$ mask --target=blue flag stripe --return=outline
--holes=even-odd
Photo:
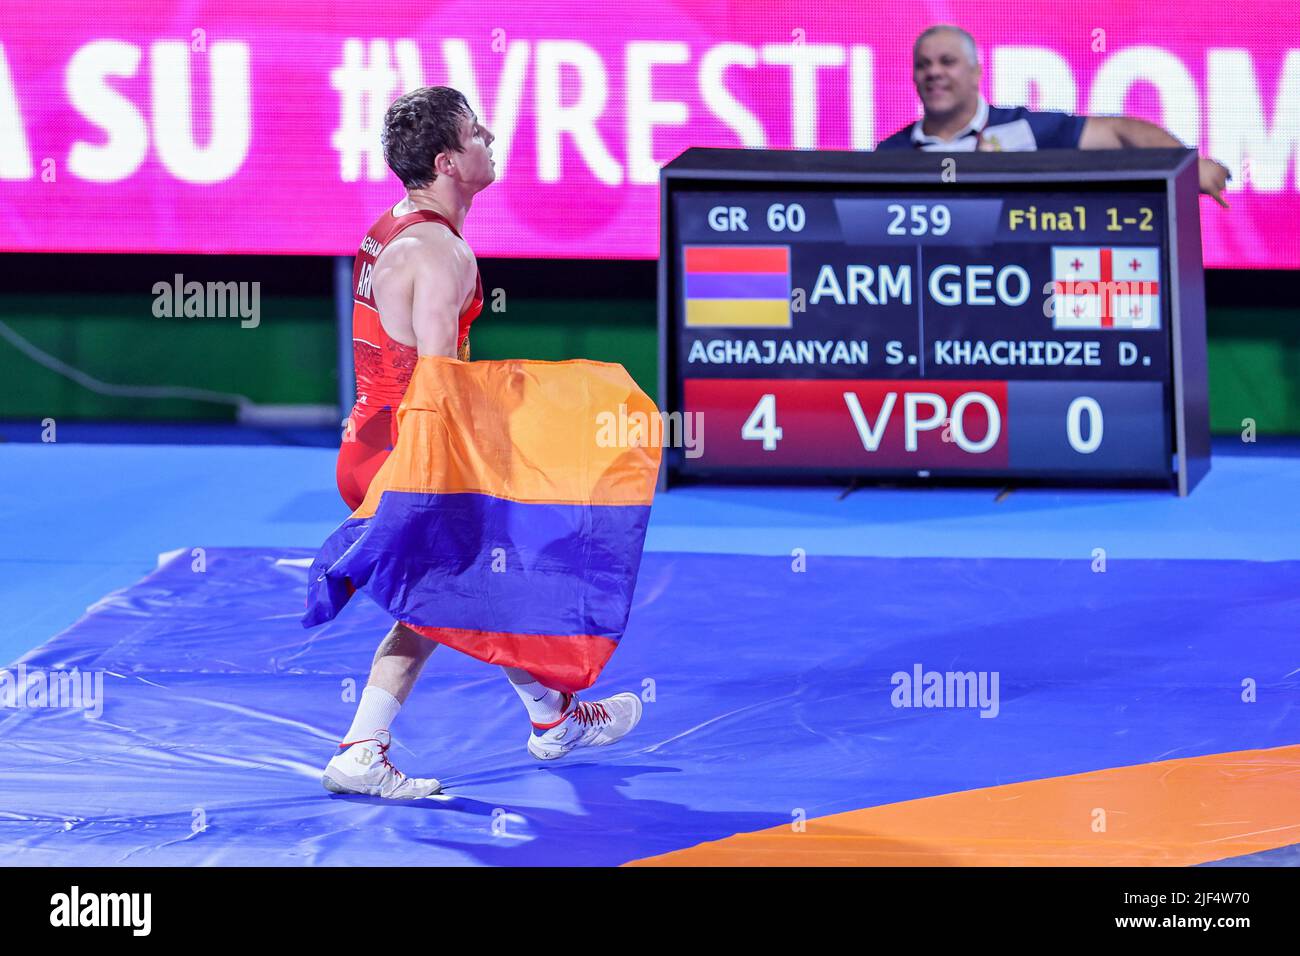
[[[319,620],[329,620],[347,600],[346,578],[405,624],[530,634],[589,635],[619,639],[625,627],[641,553],[626,542],[643,540],[650,507],[520,503],[476,493],[445,494],[385,491],[374,517],[348,520],[325,544],[313,569],[308,601]]]
[[[788,275],[756,273],[699,273],[685,275],[686,299],[788,299],[790,292],[790,280]]]

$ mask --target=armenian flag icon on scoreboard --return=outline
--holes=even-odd
[[[768,328],[791,328],[791,304],[790,250],[788,246],[684,246],[685,326],[690,327]]]
[[[1156,330],[1160,327],[1159,249],[1155,247],[1052,247],[1053,307],[1053,329],[1127,329]]]

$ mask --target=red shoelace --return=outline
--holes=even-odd
[[[376,738],[365,738],[361,740],[351,742],[347,742],[340,744],[344,749],[349,748],[355,744],[374,741],[377,744],[382,764],[388,768],[396,777],[401,778],[405,775],[391,763],[387,756],[387,752],[391,744],[391,736],[387,744]]]
[[[602,703],[580,701],[570,715],[586,726],[596,723],[608,722],[612,719],[605,707]]]

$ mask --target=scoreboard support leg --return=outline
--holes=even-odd
[[[667,257],[669,245],[666,234],[661,241],[661,253],[658,261],[656,282],[657,286],[658,368],[657,384],[659,410],[665,415],[677,405],[677,397],[669,395],[668,368],[672,353],[672,329],[669,322],[668,308],[669,294]],[[667,491],[669,486],[670,460],[674,451],[666,446],[662,451],[659,474],[656,486],[658,492]],[[665,229],[669,219],[668,191],[661,170],[660,187],[660,221]]]
[[[1202,244],[1200,222],[1198,166],[1190,160],[1168,184],[1170,260],[1171,264],[1172,348],[1171,352],[1178,495],[1187,496],[1211,469],[1209,412],[1208,358],[1203,271],[1201,267]]]
[[[334,294],[336,317],[339,416],[340,420],[349,414],[355,402],[355,377],[353,363],[352,328],[352,313],[353,299],[352,288],[353,256],[336,256],[334,260]]]

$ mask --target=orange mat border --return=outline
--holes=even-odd
[[[1096,771],[937,796],[840,813],[755,832],[741,834],[625,864],[635,866],[1179,866],[1221,860],[1300,843],[1300,744],[1286,747],[1208,755]]]

